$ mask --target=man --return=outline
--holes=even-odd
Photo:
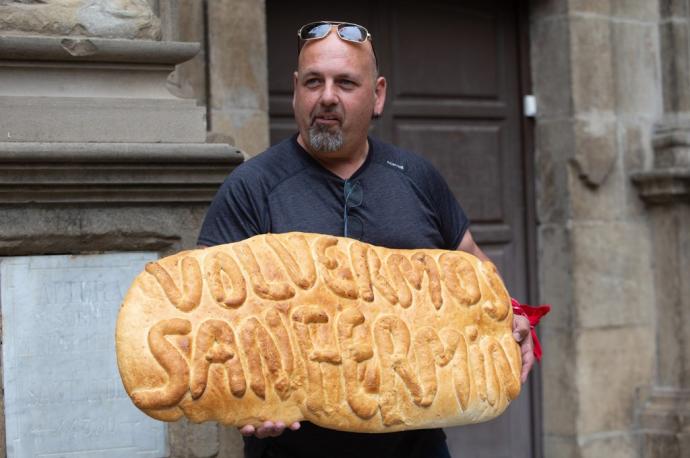
[[[297,135],[274,146],[236,169],[221,187],[210,208],[199,238],[199,245],[208,246],[241,240],[260,233],[298,231],[350,236],[371,244],[395,248],[438,248],[464,250],[484,260],[488,259],[476,244],[468,228],[469,222],[439,173],[423,158],[367,137],[371,121],[382,113],[386,95],[386,80],[379,75],[370,36],[364,28],[355,24],[323,22],[308,24],[299,30],[300,50],[294,80],[293,108],[298,128]],[[249,457],[335,457],[339,456],[380,457],[449,457],[442,430],[419,430],[385,434],[358,434],[327,430],[308,423],[287,425],[277,419],[257,427],[248,424],[240,429],[245,438],[245,454]],[[534,360],[528,321],[517,315],[513,327],[523,355],[522,382],[526,380]]]

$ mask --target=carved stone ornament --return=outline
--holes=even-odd
[[[641,198],[648,204],[690,203],[690,126],[673,126],[657,128],[653,139],[654,157],[653,167],[649,170],[635,172],[631,174],[631,179],[637,187]]]
[[[0,0],[0,34],[17,34],[66,36],[70,35],[111,38],[160,40],[161,27],[159,18],[154,14],[146,0]]]

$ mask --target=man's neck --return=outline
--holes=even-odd
[[[365,161],[367,157],[369,148],[368,140],[365,140],[364,144],[350,152],[341,151],[337,151],[329,153],[315,153],[306,145],[301,136],[298,135],[297,141],[311,156],[325,168],[334,174],[345,180],[349,179],[362,165]]]

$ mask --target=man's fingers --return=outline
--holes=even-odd
[[[250,436],[254,435],[255,431],[255,430],[254,426],[250,425],[245,425],[239,430],[242,435],[245,436]]]
[[[525,384],[530,371],[534,364],[535,359],[533,351],[531,349],[522,355],[521,383]]]
[[[265,421],[264,423],[257,427],[250,425],[246,425],[239,429],[240,433],[244,436],[255,436],[261,439],[268,437],[275,437],[281,435],[288,426],[282,421],[278,421],[274,422],[270,421]],[[289,429],[294,431],[299,430],[301,426],[299,422],[294,422],[289,427]]]
[[[513,321],[513,336],[517,342],[521,342],[525,340],[529,336],[530,332],[530,327],[529,320],[523,316],[515,315]]]

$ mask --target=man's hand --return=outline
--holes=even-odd
[[[519,315],[513,315],[513,336],[520,346],[522,360],[521,379],[521,383],[525,383],[529,373],[535,362],[535,356],[533,350],[534,347],[531,335],[530,323],[527,317]]]
[[[285,422],[280,421],[274,422],[270,421],[266,421],[257,428],[251,425],[246,425],[238,430],[244,436],[251,436],[253,435],[260,439],[268,437],[275,437],[281,435],[286,428]],[[289,426],[290,430],[294,431],[299,430],[301,425],[298,421]]]

